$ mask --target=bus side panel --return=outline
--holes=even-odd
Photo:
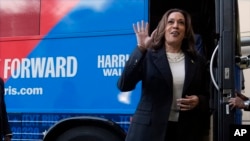
[[[0,37],[0,75],[5,81],[5,97],[7,109],[12,127],[15,134],[14,137],[21,138],[38,139],[31,134],[37,135],[41,135],[48,126],[42,126],[38,123],[53,123],[66,117],[89,114],[99,116],[110,114],[114,117],[123,114],[127,117],[134,112],[139,96],[139,89],[129,92],[122,93],[117,89],[116,84],[124,66],[126,61],[136,45],[135,35],[133,31],[132,24],[138,21],[143,20],[147,21],[148,12],[147,10],[148,6],[147,1],[137,0],[72,0],[73,1],[45,0],[28,0],[10,1],[0,0],[0,19],[8,17],[8,21],[11,26],[5,26],[6,32],[2,33]],[[0,20],[0,30],[3,29],[3,25],[7,25],[6,20]],[[7,5],[10,8],[18,8],[18,10],[8,13]],[[43,118],[55,114],[52,118]],[[119,119],[115,122],[125,122]],[[14,18],[20,16],[21,15],[25,18]]]

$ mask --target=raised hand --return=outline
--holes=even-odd
[[[149,25],[146,21],[146,24],[143,20],[140,22],[135,23],[137,24],[133,24],[133,28],[136,35],[137,42],[137,46],[142,50],[144,51],[148,48],[150,43],[152,40],[152,35],[153,35],[155,31],[153,32],[151,36],[150,37],[148,33],[149,29]]]

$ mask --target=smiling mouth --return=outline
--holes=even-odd
[[[170,33],[174,36],[178,36],[179,34],[180,33],[175,31]]]

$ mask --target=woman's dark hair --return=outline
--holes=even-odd
[[[182,42],[182,46],[181,49],[185,52],[190,53],[190,55],[192,55],[196,56],[195,43],[195,39],[193,30],[191,20],[191,16],[186,11],[179,9],[174,8],[176,9],[171,9],[166,12],[165,13],[162,17],[163,18],[159,21],[158,25],[155,30],[156,30],[154,35],[153,36],[153,40],[152,45],[155,49],[163,47],[165,39],[165,28],[167,25],[168,18],[170,14],[174,12],[178,12],[182,14],[184,16],[185,20],[185,26],[186,30],[185,37]]]

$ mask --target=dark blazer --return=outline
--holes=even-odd
[[[123,72],[118,82],[118,88],[122,91],[132,91],[140,80],[142,82],[141,93],[141,97],[131,123],[126,139],[126,141],[164,141],[170,111],[172,102],[173,92],[173,80],[172,75],[164,47],[157,50],[149,49],[146,53],[142,53],[137,47],[130,57],[126,64]],[[197,95],[200,101],[198,106],[192,110],[184,112],[181,111],[179,115],[179,122],[181,126],[180,132],[183,134],[183,140],[187,141],[190,135],[190,141],[197,141],[191,137],[194,136],[201,136],[208,132],[210,123],[209,122],[210,118],[209,111],[209,93],[206,85],[207,73],[205,66],[205,63],[201,57],[192,58],[185,52],[185,78],[182,96],[189,95]]]
[[[6,106],[4,98],[4,82],[2,78],[0,78],[0,129],[1,137],[6,136],[11,136],[12,134],[12,132],[11,132],[9,124],[8,119],[6,108]],[[1,141],[3,139],[1,138],[0,138]]]

